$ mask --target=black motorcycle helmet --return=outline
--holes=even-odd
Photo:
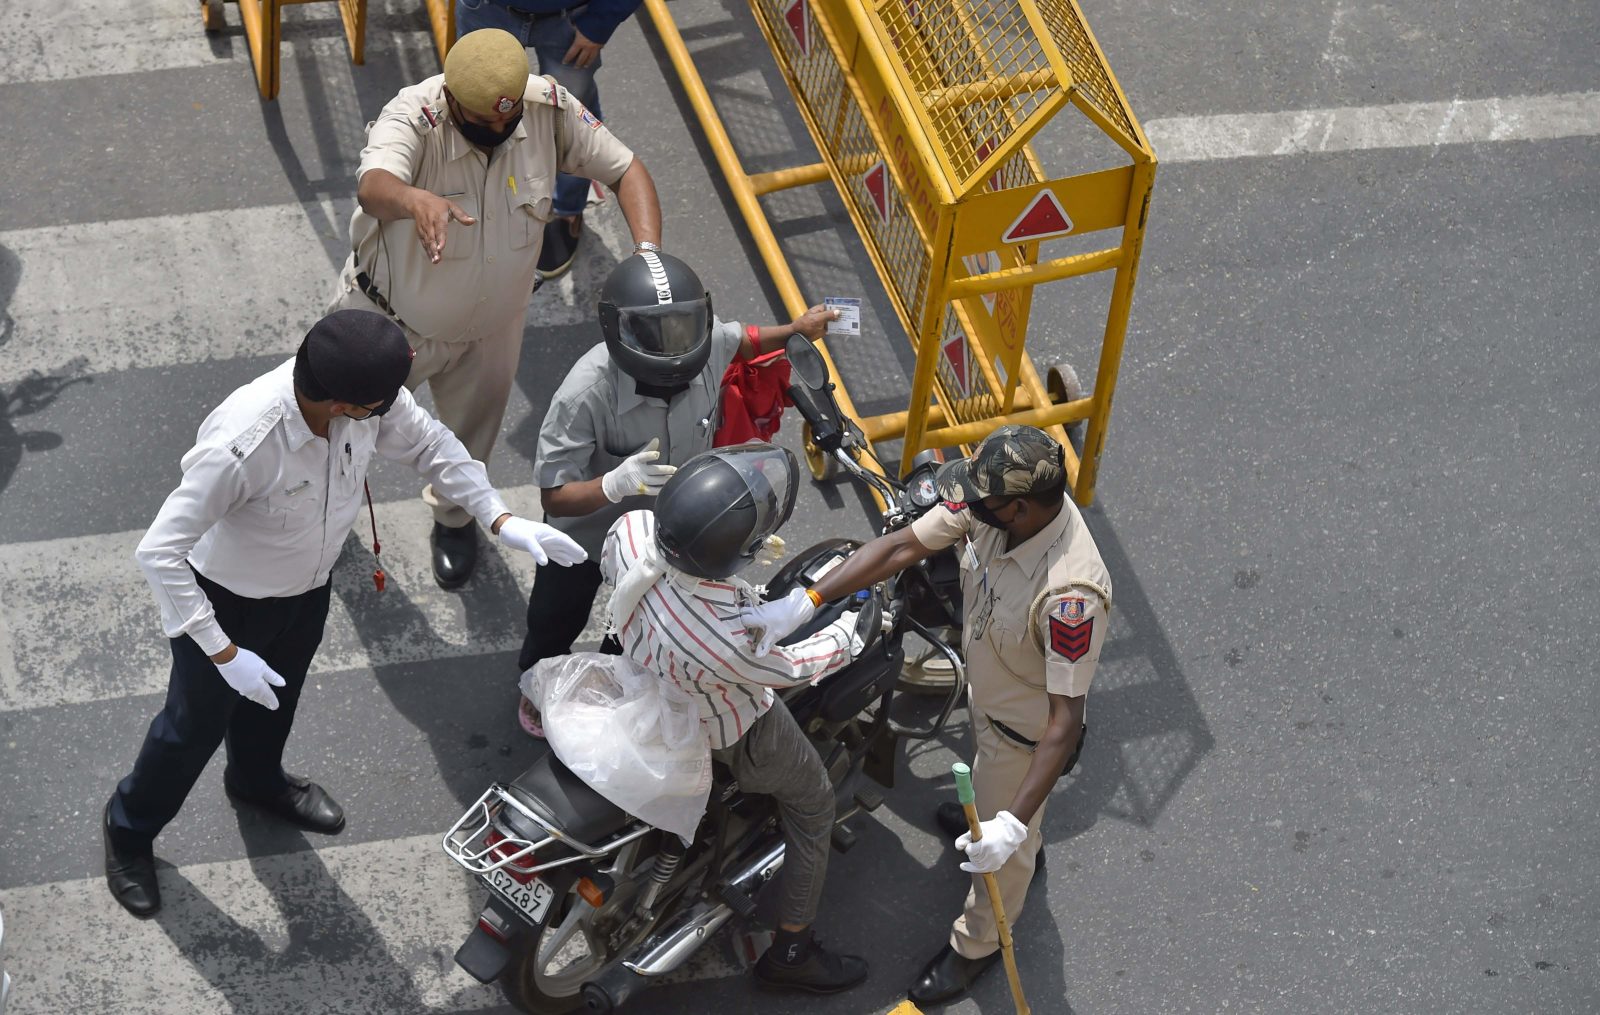
[[[657,387],[675,387],[687,384],[703,370],[711,351],[712,301],[695,272],[685,262],[664,253],[646,251],[633,255],[616,266],[604,284],[597,309],[610,359],[638,382]]]
[[[742,569],[791,515],[798,485],[798,467],[792,452],[765,442],[753,441],[746,444],[712,450],[691,458],[663,485],[655,505],[657,544],[666,560],[677,569],[704,579],[726,578]]]

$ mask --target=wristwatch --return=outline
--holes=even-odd
[[[662,246],[649,241],[639,241],[634,244],[634,252],[645,251],[658,254],[663,252]]]

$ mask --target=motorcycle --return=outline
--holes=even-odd
[[[781,870],[785,850],[773,800],[742,792],[725,767],[716,763],[707,811],[690,845],[623,812],[565,767],[552,751],[509,782],[492,784],[443,835],[443,851],[488,888],[486,904],[454,959],[481,983],[498,980],[512,1004],[535,1015],[612,1011],[680,966],[731,919],[754,920],[759,890]],[[936,738],[966,690],[961,654],[933,632],[960,616],[959,589],[950,600],[954,578],[942,583],[935,560],[909,569],[852,599],[824,605],[791,639],[802,639],[854,609],[864,650],[851,663],[817,684],[782,691],[785,703],[820,755],[836,793],[837,812],[831,845],[846,853],[857,841],[847,822],[880,806],[884,789],[892,788],[900,741]],[[795,380],[788,393],[808,425],[814,448],[882,497],[884,531],[904,527],[939,502],[930,477],[938,462],[918,463],[905,485],[863,469],[855,456],[868,449],[858,427],[840,413],[820,354],[803,338],[794,338],[787,349]],[[923,727],[898,721],[893,705],[910,635],[941,653],[954,679],[934,719]],[[766,585],[769,599],[810,584],[841,563],[860,543],[832,538],[796,554]]]

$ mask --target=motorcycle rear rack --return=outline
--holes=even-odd
[[[526,806],[499,784],[492,784],[444,835],[442,845],[444,852],[469,872],[479,876],[507,867],[518,874],[531,875],[581,861],[600,858],[650,832],[652,827],[642,822],[599,846],[591,846],[572,837]],[[517,835],[498,817],[507,807],[545,831],[545,837],[535,842]],[[557,842],[573,851],[572,855],[544,863],[524,864],[518,862]],[[487,842],[491,831],[502,837],[493,843]]]

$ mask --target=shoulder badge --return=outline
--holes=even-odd
[[[281,403],[272,406],[262,413],[249,427],[227,442],[226,447],[231,454],[242,461],[259,446],[268,433],[285,418],[287,412]]]
[[[414,118],[414,125],[420,133],[425,133],[435,128],[442,121],[443,116],[440,110],[424,102]]]
[[[547,75],[530,79],[542,87],[530,87],[525,94],[525,101],[535,101],[560,109],[564,108],[570,99],[565,89],[551,77]]]

